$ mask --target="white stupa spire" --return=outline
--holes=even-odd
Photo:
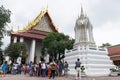
[[[80,17],[84,16],[84,13],[82,5],[81,6],[81,13]]]
[[[75,40],[74,47],[83,46],[87,46],[96,47],[96,46],[93,35],[93,28],[91,22],[90,22],[88,17],[86,15],[83,10],[83,8],[81,5],[81,13],[80,17],[76,20],[76,24],[74,29],[75,31]]]

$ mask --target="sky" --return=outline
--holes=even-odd
[[[42,9],[48,8],[49,13],[52,19],[52,20],[57,27],[59,31],[65,34],[70,36],[70,37],[74,38],[74,28],[76,20],[80,14],[81,6],[82,4],[84,12],[89,18],[93,27],[93,33],[94,39],[96,43],[99,46],[103,44],[101,43],[109,43],[113,45],[120,44],[120,35],[119,37],[120,31],[120,0],[1,0],[0,2],[0,6],[2,5],[7,9],[8,9],[12,12],[11,17],[11,23],[9,23],[7,27],[10,29],[12,26],[14,30],[14,31],[18,30],[18,26],[20,30],[21,29],[22,29],[39,14]],[[3,40],[3,44],[5,44],[1,47],[4,48],[8,45],[10,41],[9,37],[4,36],[6,37]]]

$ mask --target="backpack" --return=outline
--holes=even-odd
[[[51,70],[56,70],[56,66],[57,65],[53,64],[52,63]]]

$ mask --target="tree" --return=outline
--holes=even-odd
[[[0,40],[0,48],[2,45],[3,44],[1,38]]]
[[[13,61],[19,57],[21,56],[22,57],[27,54],[25,54],[26,52],[26,47],[25,43],[21,43],[19,42],[17,43],[11,43],[5,50],[5,54],[11,57],[12,61]]]
[[[7,9],[5,9],[2,5],[0,8],[0,49],[2,44],[3,44],[1,38],[2,38],[4,33],[5,33],[6,30],[5,27],[7,24],[8,23],[10,23],[10,19],[11,11]]]
[[[3,35],[4,31],[5,33],[6,28],[4,27],[8,24],[6,23],[10,23],[11,20],[10,19],[11,11],[9,9],[5,9],[2,5],[0,8],[0,35]]]
[[[48,53],[49,53],[51,58],[53,59],[54,57],[56,60],[57,56],[58,54],[59,56],[59,60],[63,58],[64,57],[64,53],[65,49],[72,49],[73,47],[74,39],[70,39],[70,37],[66,35],[62,34],[64,33],[51,32],[53,33],[49,33],[42,42],[42,45],[41,50],[43,54],[44,55]]]
[[[100,47],[104,48],[107,47],[111,46],[111,44],[109,43],[103,43]]]
[[[3,56],[1,48],[0,50],[0,65],[4,64],[3,63]]]

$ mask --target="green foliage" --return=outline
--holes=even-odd
[[[26,47],[25,43],[21,43],[19,42],[17,43],[12,43],[6,48],[5,53],[7,55],[14,59],[17,59],[20,55],[21,57],[21,52],[23,56],[24,55],[26,51]]]
[[[117,69],[111,68],[110,71],[113,72],[118,72],[118,70]]]
[[[44,56],[46,53],[49,53],[52,58],[54,57],[52,56],[56,57],[58,53],[59,55],[59,59],[63,58],[64,57],[64,53],[65,49],[72,49],[73,47],[74,40],[69,38],[69,36],[63,34],[63,33],[51,32],[53,33],[49,33],[45,38],[42,43],[42,45],[41,50]],[[60,55],[63,55],[61,58]]]
[[[111,46],[111,44],[109,43],[103,43],[100,47],[104,48],[107,47]]]
[[[3,34],[5,31],[5,25],[7,25],[7,23],[10,23],[10,19],[11,11],[7,9],[5,9],[2,5],[0,8],[0,35],[4,35]]]
[[[0,48],[2,45],[3,44],[1,38],[0,40]]]
[[[83,73],[85,69],[85,67],[83,66],[81,66],[81,72]]]
[[[2,49],[0,49],[0,65],[2,65],[3,61],[4,57],[3,59]]]

